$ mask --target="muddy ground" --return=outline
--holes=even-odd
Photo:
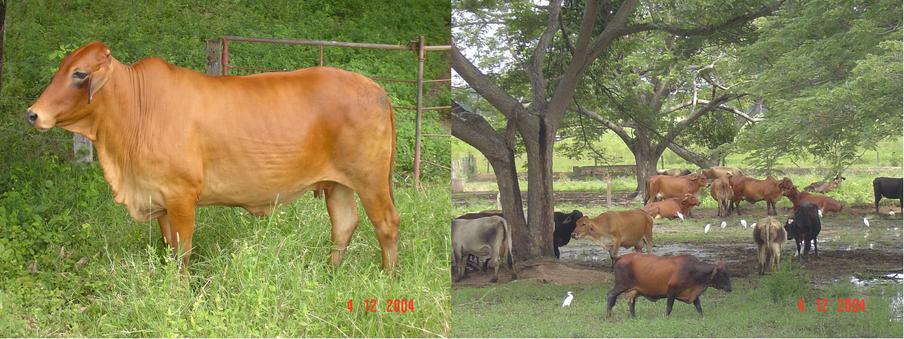
[[[841,279],[848,280],[853,276],[860,277],[880,276],[889,273],[901,272],[904,265],[902,254],[904,227],[902,227],[901,210],[896,207],[883,206],[877,216],[871,206],[848,206],[841,214],[828,215],[823,218],[823,227],[818,239],[819,257],[812,257],[802,263],[816,285]],[[720,228],[721,219],[716,216],[717,209],[694,209],[694,218],[682,222],[676,221],[655,220],[653,254],[662,255],[692,254],[707,262],[725,261],[733,278],[743,278],[756,276],[756,247],[752,240],[752,228],[743,228],[739,222],[744,218],[750,225],[765,214],[764,206],[742,205],[744,216],[726,218],[727,228]],[[516,264],[517,277],[520,281],[530,279],[555,284],[585,284],[606,283],[613,276],[608,252],[595,243],[584,239],[572,241],[567,245],[560,248],[561,260],[543,260]],[[483,286],[488,285],[493,272],[491,267],[487,273],[471,272],[460,282],[455,282],[453,286]],[[795,257],[796,247],[792,241],[786,241],[783,245],[782,260],[799,260]],[[500,283],[512,280],[508,270],[503,268],[500,272]],[[779,219],[784,221],[783,216],[791,213],[788,209],[779,209]],[[578,192],[574,196],[577,202],[594,203],[590,201],[579,201],[580,197],[589,195]],[[708,223],[712,225],[710,232],[704,235],[703,226]],[[870,228],[863,224],[863,217],[869,218]],[[621,249],[620,254],[626,254],[633,250]],[[888,215],[888,211],[895,211],[895,216]]]

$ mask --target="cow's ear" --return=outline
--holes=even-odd
[[[100,63],[98,69],[91,73],[88,79],[89,88],[88,95],[88,103],[90,104],[94,96],[106,83],[109,79],[111,71],[112,57],[109,49],[106,49]]]

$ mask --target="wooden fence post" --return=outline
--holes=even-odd
[[[207,52],[207,74],[212,75],[222,75],[222,71],[221,58],[223,50],[222,39],[209,39],[206,46]]]

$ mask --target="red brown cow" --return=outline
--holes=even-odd
[[[718,217],[726,217],[730,215],[729,210],[733,196],[733,191],[729,180],[734,176],[729,173],[725,175],[717,177],[711,182],[711,196],[718,204]]]
[[[614,267],[615,285],[607,294],[607,317],[609,316],[618,296],[624,293],[629,305],[631,317],[635,317],[635,302],[638,295],[653,301],[663,298],[667,298],[666,316],[670,315],[675,299],[680,300],[688,304],[693,303],[698,313],[702,316],[703,312],[700,301],[700,296],[708,287],[712,287],[731,292],[730,276],[723,263],[714,264],[707,264],[690,255],[672,256],[661,256],[632,253],[618,258]]]
[[[76,50],[63,59],[49,86],[26,112],[26,119],[41,131],[57,127],[83,135],[94,143],[101,168],[117,203],[124,204],[133,218],[142,221],[156,218],[165,242],[176,252],[184,253],[182,270],[188,267],[197,206],[216,205],[242,207],[256,215],[270,214],[276,205],[291,202],[308,190],[324,190],[332,227],[330,264],[339,266],[358,223],[356,192],[375,230],[382,252],[382,267],[386,272],[396,266],[399,218],[391,196],[395,138],[394,116],[387,93],[375,82],[359,74],[328,67],[316,67],[294,71],[215,77],[172,65],[159,58],[146,58],[130,66],[117,61],[104,43],[94,41]]]
[[[744,200],[750,203],[754,203],[765,200],[767,203],[767,215],[776,215],[775,204],[783,195],[783,187],[788,187],[792,184],[790,179],[786,177],[781,180],[777,180],[770,176],[763,180],[740,176],[736,177],[732,176],[731,183],[733,191],[732,204],[736,210],[738,215],[740,215],[739,201]]]
[[[646,182],[647,193],[644,198],[645,206],[648,202],[675,197],[682,197],[686,194],[696,195],[700,188],[706,186],[707,182],[704,176],[697,174],[693,174],[685,176],[654,175],[648,178]]]
[[[671,198],[656,202],[652,202],[642,208],[642,210],[654,218],[664,218],[673,219],[678,217],[678,211],[685,215],[689,215],[691,208],[699,204],[699,199],[694,195],[690,194],[686,194],[681,198]]]
[[[634,247],[638,253],[643,246],[649,254],[653,248],[652,233],[653,220],[649,215],[640,210],[630,210],[628,211],[608,211],[592,219],[584,215],[577,220],[575,229],[573,233],[573,238],[578,239],[589,236],[603,248],[608,247],[611,261],[614,263],[620,248],[627,248]],[[607,245],[603,242],[607,239],[612,243]]]
[[[791,185],[782,192],[792,202],[793,208],[795,211],[802,202],[809,202],[817,206],[818,209],[824,213],[832,212],[836,213],[842,211],[843,205],[836,200],[826,196],[804,192],[799,192],[795,186]]]

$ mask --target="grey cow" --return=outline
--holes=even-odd
[[[468,220],[457,219],[453,220],[451,233],[452,237],[453,257],[456,274],[455,281],[460,281],[465,275],[465,259],[470,254],[478,257],[489,256],[494,265],[494,276],[491,282],[498,282],[498,273],[501,259],[507,256],[509,269],[514,277],[513,260],[511,253],[512,243],[510,230],[504,218],[497,216],[491,216]]]

